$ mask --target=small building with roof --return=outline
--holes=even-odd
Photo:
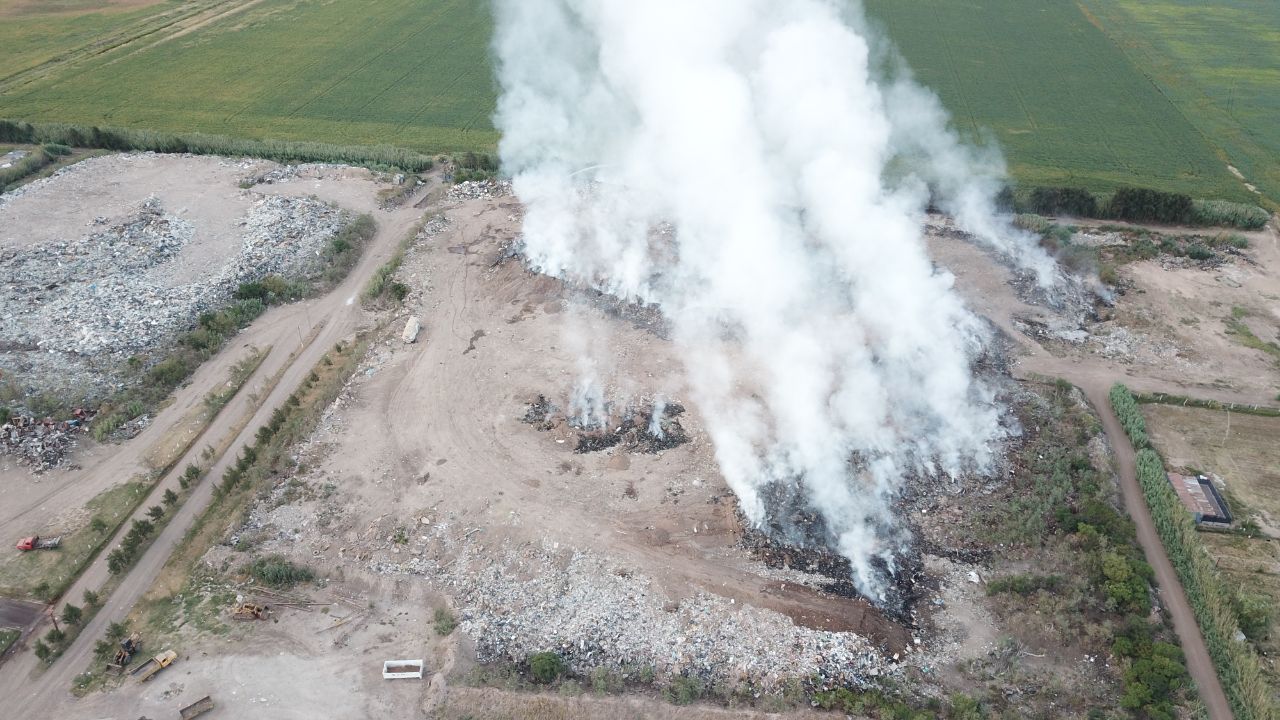
[[[1204,475],[1186,475],[1170,472],[1166,476],[1181,501],[1192,515],[1196,523],[1210,523],[1228,525],[1232,523],[1232,517],[1226,502],[1210,478]]]

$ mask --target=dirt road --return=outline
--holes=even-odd
[[[1138,540],[1148,562],[1154,570],[1160,599],[1170,615],[1184,653],[1188,671],[1212,720],[1229,720],[1234,716],[1183,588],[1159,538],[1136,476],[1136,457],[1134,449],[1108,402],[1109,386],[1092,377],[1080,382],[1065,374],[1065,379],[1076,383],[1084,392],[1097,411],[1115,455],[1125,509],[1134,522]]]
[[[1133,369],[1097,355],[1057,357],[1018,329],[1015,318],[1035,315],[1040,309],[1023,302],[1015,295],[1007,272],[986,258],[975,247],[962,243],[948,243],[931,248],[958,277],[957,287],[970,304],[1015,342],[1013,373],[1019,380],[1040,377],[1062,378],[1081,388],[1096,410],[1115,455],[1124,507],[1134,522],[1139,543],[1156,576],[1161,602],[1169,613],[1186,658],[1187,667],[1212,720],[1229,720],[1233,715],[1190,604],[1157,533],[1136,476],[1136,459],[1133,447],[1110,406],[1107,392],[1115,382],[1123,382],[1135,388],[1153,392],[1173,392],[1226,402],[1255,403],[1263,399],[1246,388],[1208,387],[1191,374],[1184,378],[1185,384],[1133,373]],[[1280,257],[1271,244],[1263,242],[1257,251],[1260,264],[1270,270],[1269,279],[1280,264]]]
[[[273,349],[243,390],[218,416],[204,434],[209,441],[237,433],[229,447],[102,608],[64,655],[43,674],[35,675],[37,659],[27,652],[0,668],[0,696],[9,700],[6,709],[16,717],[54,717],[56,708],[70,700],[68,695],[73,679],[91,663],[94,643],[101,639],[108,624],[123,619],[141,596],[150,588],[178,542],[211,501],[214,485],[244,447],[254,441],[254,433],[297,387],[329,348],[355,331],[364,317],[358,301],[359,292],[372,273],[394,253],[397,244],[412,228],[422,213],[408,206],[393,212],[377,211],[374,182],[352,180],[323,183],[302,179],[272,185],[271,192],[300,195],[313,194],[357,212],[373,212],[380,228],[359,263],[342,284],[323,298],[273,309],[236,337],[236,342],[213,359],[203,371],[225,374],[230,364],[240,357],[244,345]],[[85,590],[100,587],[107,577],[104,557],[98,559],[64,595],[77,600]],[[175,466],[175,471],[158,483],[142,507],[158,503],[165,489],[177,486],[177,472],[200,453],[197,446]],[[281,372],[280,380],[257,408],[251,405],[249,390]],[[198,383],[179,390],[178,404],[200,401]]]

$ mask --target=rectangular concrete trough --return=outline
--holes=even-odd
[[[423,677],[424,663],[424,659],[404,659],[402,660],[390,660],[384,661],[382,674],[385,679],[396,679],[413,678],[420,679]]]

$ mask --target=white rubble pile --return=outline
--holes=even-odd
[[[477,181],[467,181],[453,184],[448,191],[447,198],[451,201],[458,201],[484,199],[492,199],[512,195],[512,186],[510,181],[490,179]]]
[[[323,268],[323,249],[348,219],[343,211],[315,199],[261,195],[241,223],[244,238],[238,252],[190,282],[180,280],[183,249],[195,239],[198,231],[189,222],[166,212],[155,197],[148,198],[125,220],[76,239],[0,250],[0,365],[20,375],[21,382],[41,391],[80,385],[82,391],[111,382],[109,367],[130,356],[164,346],[178,333],[193,326],[199,314],[227,303],[240,283],[276,274],[292,278],[310,277]],[[82,375],[68,382],[67,373]]]
[[[302,163],[277,166],[270,170],[247,178],[247,182],[253,184],[268,184],[292,180],[300,177],[310,179],[323,179],[335,173],[340,174],[350,170],[349,166],[327,163]]]
[[[559,549],[552,545],[483,549],[445,522],[432,526],[432,539],[447,547],[448,562],[421,553],[400,563],[385,559],[371,561],[371,569],[382,574],[411,574],[425,577],[452,596],[461,611],[461,628],[475,641],[480,661],[521,661],[534,653],[554,648],[574,670],[585,674],[595,667],[652,667],[657,677],[696,676],[708,682],[745,682],[761,690],[775,690],[789,679],[813,679],[826,686],[865,685],[869,678],[893,672],[893,667],[867,639],[855,634],[815,630],[798,626],[783,615],[704,593],[675,603],[647,577],[621,569],[591,553]]]

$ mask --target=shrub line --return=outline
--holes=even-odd
[[[1110,391],[1111,404],[1137,450],[1137,475],[1158,533],[1187,595],[1237,720],[1269,720],[1274,717],[1271,691],[1262,673],[1258,658],[1250,644],[1235,640],[1241,626],[1215,563],[1200,539],[1192,519],[1168,481],[1163,460],[1151,445],[1138,401],[1126,386],[1117,382]]]
[[[0,119],[0,142],[27,144],[54,143],[71,147],[94,148],[122,151],[148,151],[165,153],[256,157],[286,163],[321,162],[361,166],[377,170],[401,170],[414,173],[425,172],[433,167],[432,157],[415,151],[391,146],[345,146],[314,142],[245,139],[201,133],[168,133],[142,129],[91,126],[62,123],[37,123]]]

